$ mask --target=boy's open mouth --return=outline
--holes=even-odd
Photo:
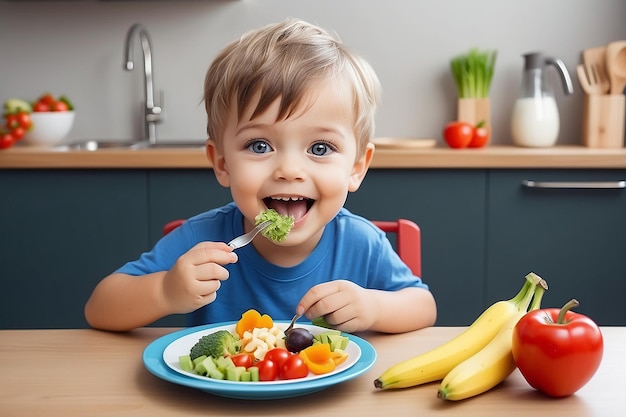
[[[303,217],[307,213],[316,200],[302,197],[268,197],[263,200],[267,208],[276,210],[280,214],[286,216],[293,216],[294,220],[297,221]]]

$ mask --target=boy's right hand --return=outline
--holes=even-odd
[[[221,285],[221,281],[228,279],[229,273],[223,265],[237,262],[238,258],[231,247],[221,242],[201,242],[179,257],[173,267],[165,274],[162,284],[162,295],[164,302],[172,313],[179,314],[188,313],[212,302],[216,299],[216,293]]]

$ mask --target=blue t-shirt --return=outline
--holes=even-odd
[[[393,291],[408,287],[428,288],[401,260],[384,233],[370,222],[342,208],[338,214],[326,227],[318,245],[304,261],[294,267],[283,267],[272,264],[262,258],[251,244],[237,250],[238,262],[224,266],[229,272],[229,279],[222,282],[215,301],[190,314],[189,325],[196,325],[238,320],[243,312],[252,308],[277,320],[288,320],[293,316],[298,302],[307,291],[316,284],[342,279],[351,281],[364,288]],[[227,242],[244,232],[242,214],[233,202],[225,206],[202,213],[189,219],[185,223],[162,238],[151,251],[145,253],[137,260],[127,263],[115,272],[138,276],[150,273],[169,270],[180,256],[198,243],[204,241],[220,241]]]

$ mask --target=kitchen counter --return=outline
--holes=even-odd
[[[559,399],[550,398],[532,389],[517,370],[499,386],[484,394],[461,402],[444,402],[436,397],[437,382],[403,390],[376,391],[372,381],[394,363],[440,345],[463,330],[459,327],[433,327],[398,335],[368,334],[360,335],[374,346],[378,356],[373,368],[358,378],[306,396],[280,400],[257,401],[222,398],[198,390],[177,385],[158,378],[148,372],[142,362],[142,352],[150,342],[177,329],[167,328],[143,328],[127,333],[112,333],[88,329],[76,330],[0,330],[0,368],[3,374],[0,384],[0,414],[10,416],[103,416],[108,415],[143,416],[222,415],[237,416],[264,415],[268,416],[375,415],[415,416],[419,415],[472,416],[561,416],[581,417],[625,415],[626,405],[621,389],[622,359],[625,353],[626,331],[625,327],[603,327],[605,350],[601,365],[594,377],[573,396]]]
[[[511,146],[490,146],[480,149],[455,149],[440,146],[432,148],[383,149],[377,149],[371,167],[376,168],[524,168],[589,168],[613,169],[626,168],[626,148],[614,149],[587,148],[582,146],[559,146],[547,148],[526,148]],[[0,168],[34,169],[45,168],[109,168],[113,169],[138,168],[211,168],[202,148],[148,149],[144,150],[108,149],[95,151],[75,150],[68,151],[45,148],[16,146],[10,149],[0,151]]]

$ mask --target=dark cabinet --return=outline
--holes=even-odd
[[[422,232],[423,280],[428,283],[437,301],[439,311],[437,325],[467,325],[494,301],[511,297],[520,288],[527,273],[533,271],[545,277],[551,286],[544,298],[543,306],[560,306],[574,296],[582,303],[579,310],[605,325],[626,323],[626,308],[620,297],[626,292],[626,192],[621,189],[537,189],[524,187],[521,181],[612,181],[626,179],[626,171],[607,170],[374,169],[370,171],[360,190],[348,196],[346,207],[363,217],[382,220],[408,218],[419,224]],[[210,169],[69,170],[0,170],[0,188],[3,194],[3,214],[0,218],[0,328],[70,328],[87,326],[83,314],[84,303],[97,283],[123,263],[139,256],[160,238],[163,225],[173,219],[184,218],[231,201],[230,191],[220,186]],[[154,325],[181,326],[185,324],[183,316],[171,316],[158,321]]]
[[[486,302],[483,283],[485,277],[484,262],[485,236],[486,170],[422,170],[376,169],[369,171],[360,189],[355,193],[350,194],[346,206],[354,212],[370,219],[387,220],[407,218],[417,223],[421,228],[422,246],[423,280],[428,284],[436,299],[438,308],[437,325],[466,325],[481,312]]]
[[[149,170],[148,175],[148,204],[151,214],[149,220],[150,242],[152,246],[162,235],[163,225],[172,220],[190,217],[214,207],[218,207],[232,201],[229,189],[223,187],[218,183],[212,170],[208,169],[199,169],[195,170]]]
[[[624,325],[626,321],[626,305],[623,299],[626,289],[626,191],[620,188],[577,188],[583,185],[601,182],[613,183],[626,179],[626,170],[494,170],[489,172],[488,184],[489,194],[487,209],[486,292],[488,299],[498,299],[508,295],[526,273],[533,271],[546,279],[550,287],[543,300],[542,307],[560,307],[573,297],[581,302],[578,311],[605,325]],[[563,188],[529,188],[523,185],[524,180],[555,183]]]
[[[148,224],[150,247],[154,245],[162,235],[164,225],[172,220],[187,218],[211,208],[220,206],[232,201],[229,190],[221,186],[216,180],[212,170],[208,169],[199,169],[195,170],[148,170],[148,205],[150,209],[150,215],[148,219]],[[154,326],[186,326],[185,315],[172,315],[163,318],[154,323]],[[134,259],[139,255],[135,256],[129,259]]]
[[[149,245],[146,220],[149,216],[147,200],[146,171],[106,170],[0,170],[0,189],[2,193],[2,212],[0,222],[0,328],[70,328],[87,326],[83,314],[84,303],[98,281]]]

